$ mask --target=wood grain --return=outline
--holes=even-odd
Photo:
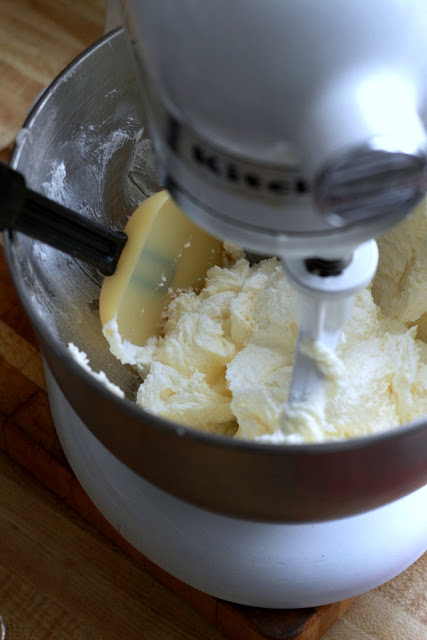
[[[80,2],[73,0],[0,0],[0,73],[2,94],[0,101],[0,148],[7,146],[21,126],[31,105],[38,95],[69,62],[84,49],[102,35],[104,26],[104,0],[85,0]]]
[[[2,455],[0,456],[0,608],[6,624],[8,640],[87,640],[91,639],[120,640],[163,639],[219,640],[222,634],[114,546],[85,524]]]

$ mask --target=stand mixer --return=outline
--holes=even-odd
[[[287,408],[322,399],[322,376],[314,360],[305,353],[303,345],[309,342],[335,349],[341,328],[350,314],[352,296],[371,281],[377,266],[377,247],[373,239],[406,217],[423,196],[427,185],[427,144],[421,110],[427,101],[425,75],[427,60],[427,15],[423,0],[406,2],[383,0],[349,2],[300,0],[283,1],[239,0],[196,3],[188,2],[129,0],[123,2],[125,19],[136,54],[160,176],[173,197],[193,220],[208,231],[254,252],[278,256],[298,292],[300,302],[298,342]]]
[[[376,262],[374,238],[408,214],[423,192],[425,99],[426,21],[422,1],[296,2],[149,2],[125,2],[127,26],[137,49],[147,102],[142,104],[122,30],[110,33],[75,60],[47,90],[28,116],[11,161],[12,167],[24,174],[30,188],[49,195],[52,181],[61,203],[111,228],[122,228],[136,206],[133,195],[136,175],[144,177],[144,196],[159,190],[146,133],[148,119],[162,178],[185,211],[208,229],[251,250],[283,257],[287,271],[299,282],[315,278],[315,284],[303,299],[310,309],[301,319],[314,317],[319,285],[336,284],[357,261],[358,248],[367,249],[369,265],[362,259],[350,285],[340,282],[344,299],[351,298],[354,282],[369,279]],[[294,445],[260,444],[198,432],[138,408],[132,400],[134,376],[111,355],[101,331],[97,306],[102,279],[97,271],[18,233],[4,233],[5,252],[15,286],[37,333],[45,363],[50,406],[65,455],[88,494],[112,525],[148,558],[183,581],[217,597],[252,606],[275,607],[307,607],[348,598],[390,580],[425,552],[427,544],[427,422],[424,418],[380,434],[334,442]],[[87,352],[93,370],[101,369],[128,394],[124,399],[115,396],[70,356],[68,341]],[[299,38],[272,37],[286,28]],[[340,275],[312,273],[333,266]],[[292,65],[281,64],[281,51],[291,56]],[[331,330],[332,335],[346,317],[345,309]],[[275,81],[286,72],[288,85]],[[363,76],[368,84],[352,82]]]

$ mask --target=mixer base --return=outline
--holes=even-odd
[[[120,462],[93,436],[71,407],[46,367],[49,400],[58,435],[67,457],[77,477],[97,507],[121,535],[153,562],[186,583],[213,596],[249,606],[282,608],[311,607],[347,599],[376,587],[400,573],[422,555],[427,548],[427,486],[393,503],[370,512],[336,521],[308,524],[268,524],[234,519],[200,509],[169,495],[144,480]]]

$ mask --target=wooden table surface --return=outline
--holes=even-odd
[[[8,627],[7,640],[116,639],[212,639],[224,637],[184,602],[156,581],[111,543],[86,524],[4,455],[0,455],[0,608]],[[104,2],[100,0],[0,0],[0,148],[7,146],[18,131],[30,106],[39,93],[72,58],[102,34],[104,26]],[[326,640],[427,640],[427,554],[412,567],[389,583],[361,597],[323,638]]]
[[[179,598],[140,568],[120,550],[91,528],[4,455],[0,453],[0,611],[5,621],[8,640],[219,640],[223,635]]]

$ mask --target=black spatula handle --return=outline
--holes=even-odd
[[[103,275],[113,275],[127,238],[125,233],[106,228],[26,187],[25,180],[21,173],[0,162],[0,229],[15,229],[62,251],[97,267]]]

